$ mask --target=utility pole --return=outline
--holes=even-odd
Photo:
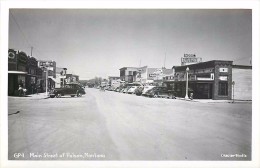
[[[232,97],[233,101],[232,102],[233,104],[235,100],[234,99],[235,98],[234,95],[235,97],[234,93],[235,81],[232,81],[232,85],[233,91],[232,90],[233,96],[232,95],[233,99]]]
[[[164,68],[165,68],[166,56],[166,51],[165,53],[164,64]]]
[[[48,96],[48,67],[46,67],[46,96]]]
[[[189,67],[187,67],[186,70],[186,91],[185,100],[188,100],[189,99],[188,92],[188,77]]]
[[[32,56],[33,48],[31,45],[31,58],[33,55]]]

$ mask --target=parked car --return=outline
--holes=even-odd
[[[50,91],[50,97],[52,98],[56,97],[58,98],[62,96],[69,95],[72,97],[76,97],[74,96],[80,97],[85,94],[85,90],[78,84],[65,84],[65,86],[61,88],[56,88]]]
[[[169,90],[165,87],[161,87],[157,86],[153,88],[149,90],[148,90],[146,95],[149,97],[153,97],[156,98],[158,97],[163,98],[168,98],[175,99],[175,96],[173,91]]]
[[[135,92],[135,90],[139,87],[137,86],[132,86],[128,89],[127,93],[130,94],[136,93]]]
[[[144,86],[144,88],[142,92],[143,97],[144,96],[147,96],[147,92],[156,86],[152,86],[148,85],[150,86]]]
[[[121,88],[119,87],[118,87],[113,91],[118,92],[120,92]]]
[[[134,93],[138,96],[142,95],[142,94],[144,87],[145,86],[138,86]]]
[[[132,87],[130,86],[126,86],[128,87],[124,88],[122,92],[125,93],[129,92],[127,91]]]

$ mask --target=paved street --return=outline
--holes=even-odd
[[[237,103],[207,103],[179,100],[153,98],[149,98],[107,91],[103,92],[96,89],[87,88],[86,93],[83,97],[77,98],[66,97],[60,98],[37,99],[32,97],[9,97],[9,114],[8,118],[9,130],[9,159],[54,160],[251,160],[251,131],[252,113],[251,102]],[[23,153],[24,157],[15,157],[15,153]]]

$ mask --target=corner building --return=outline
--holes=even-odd
[[[182,66],[174,66],[173,68],[175,72],[174,78],[171,82],[167,82],[167,84],[173,84],[175,93],[177,97],[185,97],[186,89],[186,84],[187,74],[186,69],[189,68],[188,75],[188,94],[193,93],[193,98],[198,99],[203,99],[226,100],[230,100],[232,97],[232,65],[233,61],[213,60],[211,61],[188,65]]]

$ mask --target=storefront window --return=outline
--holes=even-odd
[[[223,96],[227,96],[228,94],[228,82],[222,82],[224,81],[220,82],[219,83],[219,90],[218,91],[219,95]]]

